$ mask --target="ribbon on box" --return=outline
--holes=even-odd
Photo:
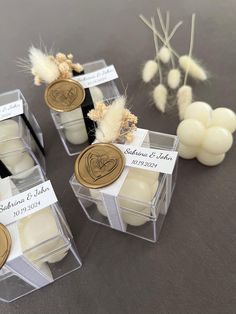
[[[85,91],[85,98],[83,103],[81,107],[88,136],[89,143],[91,144],[94,142],[95,138],[95,133],[96,123],[88,118],[87,116],[89,111],[93,109],[94,109],[94,105],[89,88],[103,84],[116,79],[118,78],[118,75],[114,66],[115,65],[111,65],[93,72],[87,73],[83,71],[79,73],[73,71],[73,79],[77,81],[84,87]]]
[[[126,162],[125,167],[121,175],[115,182],[108,186],[100,189],[100,191],[110,224],[112,228],[122,231],[126,231],[127,227],[122,218],[117,200],[119,194],[122,186],[128,174],[130,167],[145,169],[150,171],[154,171],[167,174],[166,180],[168,188],[168,191],[171,191],[172,179],[172,174],[176,161],[178,153],[175,151],[170,151],[157,149],[153,149],[149,148],[150,144],[149,135],[148,130],[138,128],[135,135],[132,145],[126,145],[114,144],[122,151],[126,158]],[[170,195],[167,195],[167,200],[166,198],[167,206],[162,210],[162,214],[166,214],[167,209],[170,201]],[[145,147],[141,146],[145,143]]]
[[[95,139],[95,128],[96,126],[94,122],[87,117],[89,111],[93,109],[94,107],[94,105],[91,94],[89,90],[89,88],[85,88],[85,98],[81,107],[82,112],[88,137],[89,144],[93,143]],[[73,76],[77,77],[86,73],[83,71],[79,73],[73,71]]]
[[[107,187],[101,189],[100,191],[103,199],[103,203],[107,212],[108,216],[108,219],[112,228],[122,231],[126,231],[127,226],[122,219],[118,204],[117,203],[117,197],[129,171],[129,167],[126,166],[123,171],[121,175],[114,183]],[[140,146],[143,144],[144,140],[148,135],[148,130],[144,129],[140,129],[138,128],[137,130],[133,141],[132,144],[136,146]]]
[[[28,128],[32,136],[39,148],[43,155],[45,156],[45,152],[44,148],[41,143],[38,137],[29,121],[24,113],[22,114],[21,115],[21,116],[23,120]]]

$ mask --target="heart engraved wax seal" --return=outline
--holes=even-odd
[[[77,159],[75,165],[75,175],[78,182],[87,187],[92,188],[100,188],[109,185],[115,181],[121,174],[124,168],[125,162],[125,158],[122,152],[115,146],[111,144],[95,144],[88,147],[83,151],[81,153]]]
[[[85,91],[81,84],[76,81],[72,79],[60,79],[54,81],[46,87],[44,98],[45,96],[45,101],[50,108],[56,111],[62,112],[66,112],[71,111],[81,106],[85,98]]]
[[[78,94],[78,92],[76,88],[72,87],[70,89],[70,87],[67,89],[63,89],[65,90],[57,89],[49,91],[51,92],[50,96],[55,102],[60,103],[65,106],[70,106],[75,100]]]
[[[95,181],[105,176],[110,174],[117,166],[118,165],[118,161],[116,158],[112,158],[105,154],[100,155],[102,154],[89,153],[86,159],[87,169],[87,170],[90,175],[94,180]]]
[[[2,268],[7,260],[8,256],[9,256],[11,248],[11,238],[10,234],[8,230],[4,225],[0,224],[0,269]]]

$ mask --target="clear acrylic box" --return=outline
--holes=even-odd
[[[42,132],[33,114],[30,112],[29,107],[23,95],[20,90],[14,90],[6,93],[0,94],[0,106],[15,102],[21,100],[23,104],[23,115],[19,115],[5,120],[0,121],[0,159],[12,174],[19,174],[39,164],[45,173],[45,160],[43,152],[43,137]]]
[[[88,138],[83,117],[81,107],[70,112],[64,112],[60,113],[51,109],[51,115],[56,128],[67,153],[71,156],[79,153],[85,148],[89,145]],[[117,87],[114,81],[111,81],[100,85],[96,87],[89,88],[94,104],[95,102],[118,97],[120,95]],[[99,61],[90,62],[83,65],[85,74],[104,68],[107,66],[106,62],[103,60],[97,60]]]
[[[109,214],[105,208],[103,198],[99,189],[90,189],[79,184],[74,174],[70,179],[70,183],[75,195],[88,218],[92,221],[101,224],[152,242],[156,242],[164,220],[167,213],[176,181],[177,173],[177,161],[172,175],[154,172],[136,168],[130,168],[127,176],[116,199],[118,211],[118,216],[121,222],[122,228],[115,228],[111,223],[109,217],[115,213]],[[142,147],[172,151],[177,151],[178,143],[178,138],[172,135],[155,132],[149,131],[143,142]],[[142,200],[145,195],[145,201]],[[128,196],[126,195],[129,189]]]
[[[73,238],[59,203],[58,202],[48,207],[40,210],[28,216],[6,226],[12,238],[12,245],[11,252],[6,263],[0,271],[0,300],[7,302],[11,302],[21,297],[47,285],[81,267],[81,261],[74,243]],[[32,170],[28,170],[23,180],[17,175],[9,177],[13,195],[23,192],[44,182],[45,178],[39,166],[35,166]]]

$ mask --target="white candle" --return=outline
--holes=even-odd
[[[187,119],[182,121],[179,125],[177,129],[177,134],[181,143],[187,146],[198,146],[202,143],[205,133],[206,129],[203,124],[199,121],[194,119]]]
[[[35,164],[35,163],[32,157],[26,152],[24,146],[21,141],[22,140],[16,139],[5,142],[6,143],[0,144],[0,154],[4,155],[5,156],[1,158],[2,161],[10,171],[13,174],[18,174],[27,170],[31,169]],[[21,173],[21,178],[25,177],[25,173]]]
[[[158,184],[158,179],[159,173],[149,171],[141,170],[143,169],[131,168],[129,173],[123,185],[119,194],[119,197],[123,197],[125,199],[119,199],[119,203],[121,208],[127,208],[122,211],[122,218],[124,222],[133,226],[140,226],[144,224],[149,221],[149,217],[142,216],[141,214],[151,216],[151,205],[146,203],[151,202],[157,190]],[[133,213],[126,209],[130,209],[135,211],[138,213]]]
[[[19,128],[18,124],[15,120],[9,119],[8,120],[0,121],[0,142],[6,140],[11,139],[15,137],[18,137],[19,133]]]
[[[228,151],[231,147],[233,142],[233,138],[231,133],[226,129],[222,127],[215,127],[215,126],[207,129],[201,147],[209,153],[217,155],[222,154]]]
[[[236,130],[236,116],[234,112],[227,108],[222,107],[215,109],[212,113],[211,127],[212,126],[220,126],[225,128],[232,133]]]
[[[149,219],[148,217],[142,216],[142,214],[150,216],[151,212],[150,206],[144,203],[150,202],[152,198],[152,195],[149,184],[145,181],[140,181],[140,178],[133,175],[131,178],[127,178],[124,183],[120,192],[119,196],[126,198],[134,199],[132,200],[124,199],[120,199],[119,203],[121,208],[124,208],[121,213],[122,218],[125,223],[135,226],[140,226],[146,223]],[[135,211],[139,213],[133,213],[128,210],[130,209]]]
[[[23,171],[27,170],[33,167],[35,163],[31,156],[25,151],[25,147],[21,139],[17,138],[19,135],[19,127],[16,121],[12,119],[8,119],[0,122],[0,157],[2,161],[11,172],[13,174],[18,174]],[[22,174],[22,178],[24,178],[24,174]]]
[[[223,161],[225,157],[225,153],[223,154],[213,154],[209,153],[202,149],[197,153],[197,160],[203,164],[207,166],[213,166],[217,165]]]
[[[90,194],[96,203],[97,210],[104,216],[107,217],[107,212],[105,208],[101,202],[101,196],[99,190],[94,189],[90,189]]]
[[[178,151],[180,156],[183,158],[187,159],[191,159],[196,157],[199,150],[199,147],[197,146],[187,146],[183,144],[180,141]]]
[[[101,89],[99,87],[95,86],[93,87],[92,87],[89,89],[94,103],[101,101],[104,99],[104,96]]]
[[[53,276],[51,271],[48,265],[44,262],[40,262],[42,261],[35,263],[34,261],[34,263],[36,267],[41,271],[39,272],[43,272],[46,276],[52,280],[53,280]]]
[[[181,157],[186,159],[197,158],[198,161],[207,166],[214,166],[219,164],[224,160],[226,152],[231,148],[233,141],[232,133],[236,130],[236,116],[234,112],[227,108],[218,108],[214,110],[207,104],[203,102],[194,102],[186,110],[184,118],[185,118],[179,125],[177,129],[177,134],[180,140],[180,144],[178,150]]]
[[[47,207],[39,211],[20,220],[18,225],[21,243],[23,252],[28,251],[27,256],[32,260],[44,258],[40,261],[54,263],[59,261],[63,259],[67,253],[69,248],[65,247],[65,243],[61,235],[51,208]],[[50,254],[57,249],[61,249],[59,252],[54,253],[54,255]]]
[[[65,136],[68,141],[73,144],[80,144],[85,143],[88,139],[88,137],[86,129],[82,112],[81,108],[78,108],[74,110],[73,111],[60,113],[61,123],[63,124],[64,128]]]
[[[28,176],[29,174],[29,172],[25,172],[25,171],[30,169],[34,167],[35,163],[32,157],[26,152],[25,151],[22,155],[21,159],[13,166],[10,167],[11,169],[12,174],[17,174],[17,177],[20,179],[22,179]]]
[[[151,205],[146,203],[150,203],[154,196],[157,191],[158,185],[158,181],[159,173],[136,168],[130,168],[129,172],[120,191],[118,198],[120,207],[125,209],[121,209],[121,216],[124,222],[131,225],[136,226],[140,226],[149,221],[149,218],[142,215],[151,215]],[[97,202],[97,209],[103,216],[107,217],[107,213],[103,203]],[[94,189],[90,189],[90,193],[93,198],[101,200],[100,192]],[[128,210],[130,209],[135,211],[138,213],[134,213]]]
[[[12,166],[19,162],[22,157],[22,153],[24,150],[25,149],[23,144],[21,140],[19,139],[14,139],[6,141],[0,143],[0,155],[7,155],[3,157],[2,156],[2,161],[6,163],[6,165]]]
[[[186,110],[184,115],[184,119],[195,119],[199,121],[206,127],[210,124],[212,112],[212,110],[211,106],[204,102],[202,102],[198,101],[200,102],[195,102],[189,105]]]

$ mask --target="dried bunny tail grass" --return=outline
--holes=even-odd
[[[166,41],[165,40],[157,30],[157,29],[153,27],[149,21],[141,14],[139,16],[143,23],[154,32],[157,37],[161,40],[164,45],[166,45]],[[172,38],[178,29],[182,24],[184,22],[180,21],[175,25],[168,38],[168,42]],[[170,48],[173,54],[178,58],[179,58],[179,54],[170,46]]]
[[[166,46],[162,46],[160,49],[159,53],[159,57],[162,62],[162,63],[167,64],[170,60],[171,56],[171,52],[170,51]]]
[[[145,83],[147,83],[151,81],[154,77],[156,74],[158,70],[158,65],[156,61],[152,60],[148,60],[145,64],[143,68],[142,74],[142,78]]]
[[[165,28],[167,27],[165,27],[162,15],[160,8],[157,8],[157,13],[162,30],[162,32],[163,32],[166,43],[166,48],[168,49],[169,53],[172,66],[172,68],[175,68],[175,63],[173,55],[171,51],[170,42],[169,44],[168,35],[168,29]],[[167,20],[169,19],[169,15],[167,11]],[[167,24],[168,28],[170,27]],[[167,57],[167,54],[166,55]]]
[[[43,81],[48,84],[55,80],[59,77],[60,73],[57,66],[54,61],[52,61],[49,55],[44,54],[41,50],[36,48],[33,45],[29,50],[29,57],[31,64],[32,68],[32,72],[35,73],[36,76],[40,77],[41,81]]]
[[[193,99],[192,94],[192,88],[186,84],[178,89],[177,96],[177,102],[179,114],[179,119],[182,120],[184,119],[185,112],[187,108],[192,102]]]
[[[175,89],[180,85],[181,77],[181,73],[179,69],[171,69],[168,74],[167,81],[168,85],[171,89]]]
[[[102,120],[99,124],[97,129],[96,130],[96,138],[99,142],[104,143],[109,143],[114,141],[119,137],[123,116],[124,109],[126,101],[126,97],[121,97],[113,101],[111,105],[108,108],[103,119]]]
[[[180,66],[185,72],[184,85],[186,85],[188,75],[192,76],[193,78],[201,81],[205,81],[207,79],[207,75],[206,72],[203,67],[201,67],[197,61],[192,58],[192,53],[194,40],[195,24],[195,14],[192,15],[191,28],[190,43],[188,55],[184,55],[179,58],[179,62]]]
[[[153,35],[155,50],[157,63],[155,60],[148,60],[145,64],[143,68],[142,74],[142,78],[145,83],[147,83],[151,81],[157,73],[159,68],[160,68],[158,57],[158,44],[156,36],[153,31]],[[155,22],[153,17],[151,20],[152,21],[152,25],[155,26]]]
[[[207,80],[207,76],[206,72],[202,66],[200,66],[198,62],[192,58],[186,55],[179,57],[179,61],[180,67],[192,77],[195,79],[202,81],[203,81]]]
[[[153,99],[156,106],[158,110],[160,110],[163,114],[165,111],[166,105],[168,92],[167,89],[163,84],[160,84],[156,86],[153,92]]]
[[[24,72],[28,74],[32,74],[31,64],[28,58],[18,58],[16,62],[16,63],[18,67],[20,72]]]

